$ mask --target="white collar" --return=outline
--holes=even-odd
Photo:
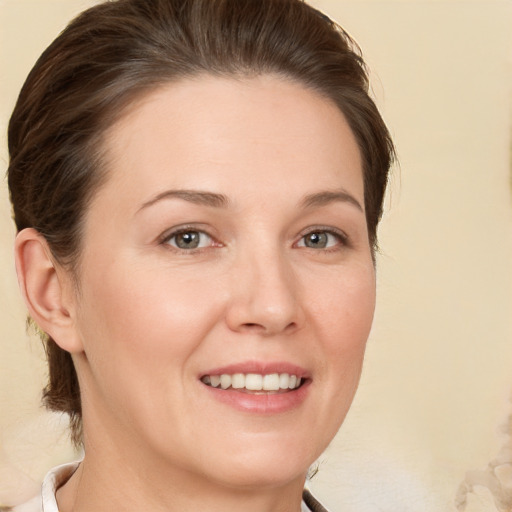
[[[42,512],[59,512],[58,509],[55,495],[58,488],[64,484],[71,477],[78,467],[81,461],[78,461],[57,466],[47,473],[42,485]]]

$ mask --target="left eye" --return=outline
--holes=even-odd
[[[340,244],[342,240],[340,235],[327,231],[315,231],[307,234],[303,236],[297,245],[300,247],[306,247],[316,249],[323,249],[333,247]]]
[[[210,246],[212,243],[212,238],[207,234],[201,231],[193,230],[186,230],[170,235],[165,242],[173,247],[184,250],[188,250],[202,248]]]

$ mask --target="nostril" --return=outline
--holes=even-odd
[[[291,322],[283,328],[276,325],[269,325],[267,326],[263,324],[251,322],[242,324],[241,328],[246,331],[268,335],[275,334],[281,332],[285,333],[289,333],[293,331],[297,328],[297,322]]]
[[[248,331],[264,331],[266,330],[264,326],[260,324],[256,323],[245,323],[242,325],[242,329]]]

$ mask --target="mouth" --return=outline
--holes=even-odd
[[[198,376],[201,385],[209,397],[239,411],[246,413],[262,415],[273,415],[299,409],[311,392],[312,379],[309,371],[299,366],[283,361],[266,362],[262,361],[247,361],[210,369]]]
[[[223,390],[235,390],[242,393],[255,394],[281,394],[296,390],[304,384],[305,380],[298,375],[287,373],[273,373],[269,374],[247,373],[234,373],[232,374],[224,373],[219,375],[205,375],[200,379],[205,385]]]

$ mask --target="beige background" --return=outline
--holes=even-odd
[[[507,0],[350,0],[316,0],[311,3],[325,9],[359,41],[372,71],[373,91],[397,143],[401,167],[395,171],[381,234],[382,254],[378,260],[379,299],[375,326],[369,343],[366,365],[359,393],[340,434],[320,460],[320,471],[310,486],[334,512],[456,511],[456,493],[469,470],[468,482],[492,482],[492,474],[485,469],[510,446],[510,428],[502,429],[512,408],[510,401],[512,386],[512,214],[510,190],[512,3]],[[48,415],[39,408],[39,394],[44,381],[43,357],[37,341],[25,334],[24,309],[17,291],[12,258],[13,230],[4,179],[0,188],[0,504],[20,501],[34,493],[47,468],[74,456],[66,441],[63,418]],[[5,135],[7,120],[22,82],[40,52],[72,16],[94,1],[78,0],[0,0],[0,165],[3,176],[7,158]],[[468,498],[467,511],[512,510],[504,502],[508,492],[512,493],[512,465],[501,464],[497,469],[496,503],[486,488],[476,485]]]

